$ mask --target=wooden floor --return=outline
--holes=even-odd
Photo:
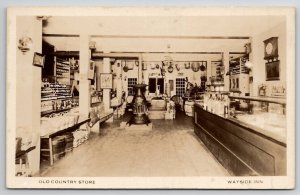
[[[194,133],[192,118],[184,115],[183,113],[178,112],[175,120],[152,120],[153,126],[152,130],[125,130],[120,128],[120,122],[129,120],[129,114],[119,120],[117,120],[112,123],[106,123],[102,125],[103,134],[91,133],[90,139],[82,145],[74,149],[73,152],[46,169],[39,175],[48,177],[55,176],[87,176],[91,177],[104,176],[229,176],[228,172],[221,166]]]

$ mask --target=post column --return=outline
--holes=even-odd
[[[80,62],[79,71],[79,90],[80,88],[79,97],[79,113],[85,117],[88,117],[89,113],[90,103],[90,80],[88,80],[88,71],[90,58],[89,41],[89,36],[86,34],[80,34],[80,53],[79,58]]]
[[[138,84],[141,84],[142,82],[142,54],[139,55],[138,63],[139,61],[138,72]]]
[[[229,87],[230,83],[229,79],[229,75],[226,75],[226,74],[229,70],[229,52],[227,51],[223,51],[223,57],[224,73],[224,89],[225,91],[229,91],[230,90]]]
[[[104,109],[106,113],[109,112],[113,111],[112,110],[110,107],[110,95],[111,89],[103,89],[103,97]],[[104,58],[103,59],[103,73],[111,73],[111,71],[110,58],[106,57]],[[106,50],[104,53],[108,53]]]

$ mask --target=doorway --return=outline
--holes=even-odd
[[[163,94],[164,92],[164,78],[149,78],[149,93],[155,93],[157,89],[159,90],[159,94]]]

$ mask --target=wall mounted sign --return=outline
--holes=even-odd
[[[277,61],[267,62],[266,65],[266,81],[277,80],[281,79],[280,78],[280,71],[279,66],[280,62],[278,59]]]
[[[112,74],[108,73],[101,73],[100,76],[101,89],[112,89]]]
[[[43,68],[44,67],[45,59],[44,55],[43,55],[39,53],[35,52],[34,54],[33,61],[33,65],[38,66]]]

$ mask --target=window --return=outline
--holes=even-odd
[[[181,98],[185,93],[185,78],[176,78],[176,95],[180,96]]]
[[[128,78],[128,94],[129,96],[133,96],[135,92],[134,91],[134,85],[138,84],[137,83],[137,78]]]

